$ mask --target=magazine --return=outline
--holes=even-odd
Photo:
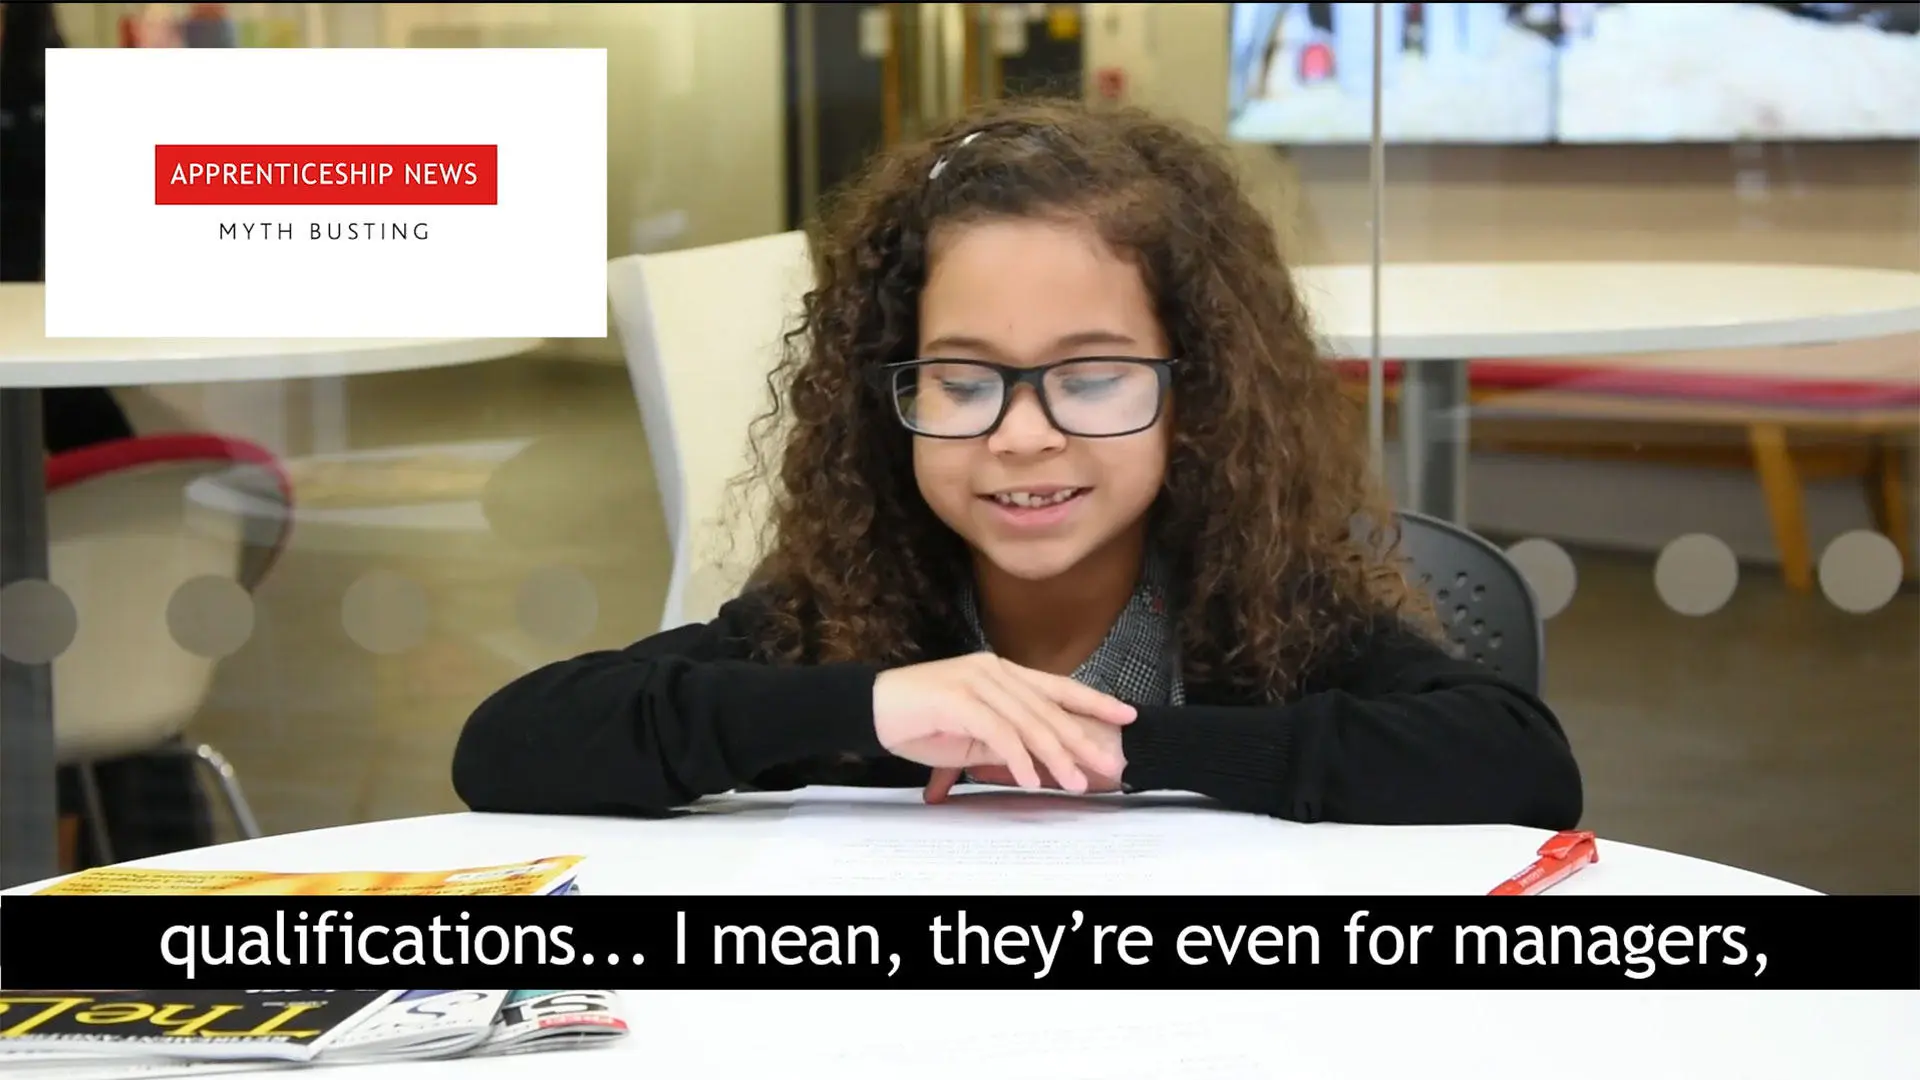
[[[8,1071],[19,1057],[82,1059],[114,1056],[309,1061],[401,995],[391,990],[256,990],[226,991],[194,989],[185,991],[75,990],[0,992],[0,1071]]]
[[[298,992],[302,1003],[321,999],[338,1014],[356,999],[366,1006],[317,1035],[210,1052],[203,1040],[160,1042],[168,1036],[26,1041],[32,1032],[13,1034],[13,1029],[36,1021],[49,1007],[40,998],[83,998],[90,1013],[116,1008],[128,1016],[144,1011],[154,1016],[194,999],[179,1015],[199,1017],[238,995],[208,991],[174,992],[106,991],[0,994],[0,1057],[0,1074],[11,1080],[159,1080],[164,1077],[195,1077],[247,1070],[512,1055],[605,1045],[629,1033],[618,993],[610,990]],[[82,1021],[80,1008],[65,1009],[74,1024]],[[298,1029],[302,1034],[322,1025],[318,1020]],[[272,995],[277,1002],[288,992],[242,992]],[[264,1010],[268,1000],[247,1002]]]
[[[266,1068],[494,1056],[606,1043],[629,1031],[617,992],[606,990],[495,990],[196,991],[0,991],[0,1072],[9,1080],[144,1080]],[[83,871],[39,891],[41,895],[339,895],[550,896],[576,894],[580,856],[556,856],[526,862],[425,872],[366,871],[295,873],[109,867]]]
[[[610,990],[518,990],[509,992],[484,1041],[473,1052],[474,1056],[514,1054],[617,1039],[627,1034],[629,1028],[620,1008],[617,993]]]
[[[510,992],[502,990],[419,990],[403,992],[334,1041],[322,1054],[324,1061],[365,1060],[390,1060],[458,1056],[486,1041]]]
[[[440,871],[412,872],[355,871],[310,873],[283,873],[248,871],[197,871],[154,868],[105,867],[85,870],[38,891],[38,895],[432,895],[448,896],[563,895],[576,891],[574,882],[582,856],[556,856],[530,862]]]

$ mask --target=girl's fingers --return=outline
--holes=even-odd
[[[1094,737],[1089,719],[1064,709],[1045,697],[1023,678],[1010,674],[1005,681],[1008,691],[1051,724],[1057,736],[1076,760],[1084,784],[1092,782],[1084,775],[1090,772],[1116,772],[1124,763],[1112,759],[1117,755]]]
[[[1071,679],[1013,665],[1005,665],[1036,690],[1065,709],[1094,719],[1116,724],[1130,723],[1137,717],[1137,711],[1133,706]]]
[[[938,804],[944,802],[964,771],[956,768],[940,768],[933,770],[931,778],[923,794],[924,802],[931,804]]]
[[[1033,758],[1024,740],[1022,731],[1009,719],[985,703],[976,701],[966,712],[964,720],[969,736],[984,744],[988,750],[1005,764],[1022,787],[1036,788],[1040,785]]]
[[[1063,783],[1067,790],[1083,791],[1086,783],[1071,753],[1062,741],[1053,722],[1045,714],[1045,702],[1038,702],[1039,708],[1030,705],[1012,685],[1013,676],[1006,676],[1004,681],[991,678],[983,679],[973,688],[983,703],[1016,726],[1025,745],[1031,750],[1033,757]],[[1035,787],[1041,786],[1036,774]]]

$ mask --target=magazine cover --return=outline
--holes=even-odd
[[[38,891],[40,895],[425,895],[462,896],[564,894],[570,891],[581,856],[556,856],[531,862],[450,870],[407,872],[355,871],[307,873],[280,873],[249,871],[197,871],[151,868],[102,867],[83,871]]]
[[[388,1060],[458,1056],[487,1039],[495,1019],[510,993],[504,990],[414,990],[405,992],[346,1032],[327,1048],[322,1061],[365,1060]]]
[[[252,990],[228,991],[194,989],[182,991],[101,990],[0,991],[0,1071],[11,1072],[20,1061],[48,1058],[127,1056],[208,1059],[262,1058],[299,1062],[312,1060],[343,1034],[401,994],[390,990]]]
[[[491,1032],[480,1046],[470,1052],[474,1056],[504,1055],[554,1049],[586,1042],[595,1043],[613,1041],[628,1034],[628,1026],[620,1008],[618,993],[610,990],[515,990],[508,994],[493,1023]]]

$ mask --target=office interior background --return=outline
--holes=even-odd
[[[1727,395],[1570,405],[1530,384],[1476,378],[1466,521],[1523,563],[1548,614],[1545,695],[1564,720],[1588,777],[1588,829],[1842,893],[1920,890],[1920,602],[1913,571],[1920,336],[1839,343],[1662,355],[1659,369],[1726,376]],[[263,831],[279,832],[460,809],[447,769],[458,728],[482,696],[531,666],[590,649],[619,647],[656,630],[672,555],[644,430],[617,336],[455,367],[351,378],[113,388],[136,432],[209,431],[258,443],[280,459],[293,485],[294,527],[270,573],[255,588],[247,631],[219,644],[216,675],[185,729],[229,760]],[[1272,88],[1362,62],[1336,23],[1364,5],[1094,4],[55,4],[68,46],[364,47],[597,46],[609,52],[608,256],[694,247],[788,231],[868,153],[991,96],[1040,90],[1143,105],[1220,133]],[[1920,143],[1914,132],[1658,133],[1581,141],[1521,115],[1505,136],[1390,138],[1380,156],[1332,109],[1323,128],[1235,139],[1233,153],[1297,265],[1400,263],[1574,261],[1819,265],[1920,271]],[[142,825],[170,806],[123,763],[101,773],[117,859],[170,842]],[[1751,43],[1696,39],[1737,96],[1751,68],[1818,69],[1757,31]],[[1773,381],[1809,375],[1876,386],[1807,418]],[[1433,80],[1409,61],[1383,83],[1383,114],[1415,116]],[[1494,5],[1526,18],[1626,19],[1628,5]],[[1920,52],[1881,83],[1891,112],[1920,93]],[[58,580],[79,602],[79,620],[130,618],[113,599]],[[1345,86],[1347,115],[1371,116],[1371,81]],[[56,679],[112,683],[121,672],[58,669]],[[1916,5],[1717,5],[1723,8],[1910,8]],[[209,798],[218,840],[234,834],[220,799]],[[1595,370],[1645,367],[1637,356],[1591,359]],[[1419,22],[1433,5],[1393,5],[1389,18]],[[192,24],[204,8],[224,9],[212,36]],[[1571,58],[1559,64],[1563,96],[1580,77]],[[86,830],[75,826],[72,857],[90,856]]]

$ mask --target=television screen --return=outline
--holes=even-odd
[[[1374,7],[1382,13],[1382,130],[1388,141],[1422,143],[1534,144],[1552,138],[1556,22],[1552,5],[1465,3],[1245,3],[1232,5],[1230,136],[1243,142],[1364,144],[1372,138],[1374,69]]]
[[[1561,4],[1564,33],[1559,62],[1557,137],[1566,142],[1708,142],[1920,138],[1920,3]]]
[[[1372,137],[1375,7],[1382,17],[1382,132],[1388,143],[1491,144],[1773,141],[1920,138],[1920,3],[1493,4],[1489,3],[1233,3],[1228,134],[1244,142],[1362,145]]]

